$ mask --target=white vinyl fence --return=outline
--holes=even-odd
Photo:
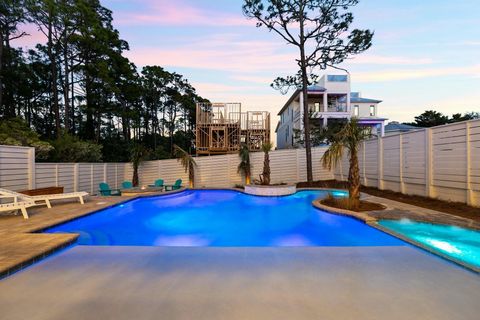
[[[480,120],[473,120],[409,132],[366,141],[361,148],[359,156],[360,173],[363,185],[387,189],[404,193],[432,197],[447,200],[463,202],[476,206],[480,206]],[[345,180],[348,175],[348,157],[344,157],[342,164],[335,169],[335,177],[340,180]]]
[[[6,146],[0,146],[0,187],[16,190],[21,190],[54,186],[63,186],[65,192],[78,191],[86,191],[95,195],[98,191],[98,184],[105,181],[113,188],[119,188],[124,180],[132,180],[133,170],[130,163],[35,163],[34,149],[26,147]],[[235,154],[227,155],[195,158],[197,165],[195,172],[195,186],[219,188],[231,187],[242,183],[242,178],[237,172],[239,157]],[[306,180],[305,155],[305,150],[279,150],[270,152],[270,162],[272,179],[272,183],[293,183]],[[188,175],[176,159],[143,162],[139,170],[140,184],[145,185],[152,184],[158,178],[164,179],[165,183],[171,184],[177,179],[181,178],[186,183],[188,179]],[[314,148],[312,152],[313,158],[314,176],[315,180],[333,179],[333,173],[322,168],[320,164],[320,159],[326,148]],[[257,178],[263,167],[263,152],[251,153],[252,171],[252,178]]]
[[[360,151],[360,167],[362,184],[406,193],[463,202],[480,207],[480,119],[464,122],[415,131],[366,141]],[[0,146],[0,187],[16,190],[30,189],[51,186],[63,186],[66,192],[73,191],[86,191],[96,195],[99,182],[106,181],[113,188],[119,188],[123,180],[132,180],[132,169],[130,163],[35,163],[34,148],[10,146]],[[239,161],[237,154],[195,158],[198,165],[196,169],[196,187],[231,187],[242,182],[242,177],[236,172]],[[304,149],[271,151],[270,156],[272,183],[293,183],[306,180],[305,153]],[[157,179],[162,178],[169,184],[180,178],[187,182],[188,176],[176,159],[143,162],[139,173],[141,186],[151,184]],[[348,175],[348,159],[347,155],[333,173],[322,168],[320,159],[326,148],[312,149],[314,180],[323,180],[335,178],[343,181]],[[252,178],[257,179],[263,167],[263,152],[250,154],[253,167]]]

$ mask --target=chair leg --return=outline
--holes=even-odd
[[[24,218],[24,219],[28,219],[29,217],[25,207],[21,207],[21,211]]]
[[[83,204],[84,204],[84,201],[83,196],[80,196],[79,199],[80,203]]]
[[[47,199],[45,199],[45,202],[47,206],[47,208],[51,208],[51,204],[49,200]]]

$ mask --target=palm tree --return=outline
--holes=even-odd
[[[248,145],[244,143],[240,148],[239,152],[239,156],[241,160],[237,168],[237,172],[243,174],[245,178],[245,184],[248,184],[247,185],[251,183],[251,168],[250,155]]]
[[[357,118],[352,118],[338,133],[333,136],[332,143],[322,157],[322,166],[331,170],[342,159],[344,150],[347,150],[349,154],[349,173],[348,177],[349,191],[349,202],[352,210],[358,210],[360,202],[360,177],[358,159],[358,151],[361,143],[371,137],[371,131],[369,127],[360,126]]]
[[[132,164],[133,169],[132,186],[137,187],[139,183],[138,170],[141,163],[142,162],[146,159],[149,153],[148,149],[146,148],[142,145],[135,142],[132,146],[130,152],[130,160]]]
[[[188,172],[189,176],[189,187],[192,188],[194,187],[194,180],[195,174],[194,169],[197,165],[195,161],[191,155],[186,151],[177,145],[174,145],[174,154],[178,159],[176,160],[180,161],[185,170],[185,172]]]
[[[262,144],[262,150],[264,153],[264,161],[262,174],[260,174],[260,183],[263,185],[269,185],[270,183],[270,172],[271,174],[270,168],[270,164],[269,153],[273,146],[274,145],[270,142],[266,142]]]

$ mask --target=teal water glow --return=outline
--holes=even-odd
[[[197,190],[181,192],[177,194],[137,199],[52,228],[45,232],[72,232],[81,234],[78,241],[79,245],[132,245],[155,246],[376,246],[405,245],[405,243],[395,238],[350,217],[335,215],[318,210],[312,206],[312,200],[328,195],[326,191],[300,191],[293,195],[282,197],[257,197],[238,192],[225,190]],[[335,196],[345,196],[347,193],[337,192]]]
[[[382,226],[408,238],[416,241],[434,250],[478,268],[480,268],[480,232],[474,230],[466,229],[454,226],[429,224],[407,220],[382,220],[377,223]]]

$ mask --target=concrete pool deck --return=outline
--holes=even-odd
[[[426,254],[410,246],[378,247],[231,248],[98,247],[76,246],[51,257],[0,282],[0,307],[2,319],[83,319],[189,319],[259,319],[263,320],[276,319],[323,319],[367,319],[476,320],[480,312],[480,277],[434,256]]]
[[[76,240],[77,236],[70,234],[44,234],[36,232],[73,219],[84,216],[119,203],[142,196],[126,197],[98,197],[90,196],[84,205],[69,201],[56,201],[51,209],[43,207],[29,208],[30,219],[25,220],[20,216],[10,216],[0,215],[0,261],[0,279],[21,269],[49,255],[54,251],[71,244]],[[363,194],[365,199],[383,204],[388,208],[384,211],[362,213],[361,220],[366,217],[371,219],[388,218],[398,219],[403,218],[414,218],[423,221],[428,220],[440,223],[451,224],[470,227],[476,229],[480,229],[480,224],[472,220],[458,217],[452,215],[386,199]],[[185,189],[176,191],[148,194],[144,196],[157,195],[162,195],[181,192]],[[301,188],[297,191],[315,189],[326,190],[322,188]],[[239,189],[230,189],[236,191],[243,192]]]

